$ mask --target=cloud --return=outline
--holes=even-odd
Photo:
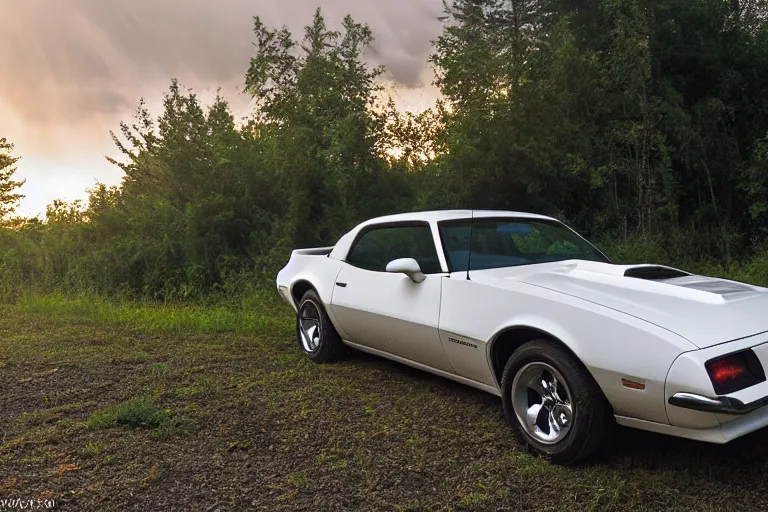
[[[57,187],[48,186],[50,181],[67,180],[67,190],[92,186],[95,179],[111,182],[120,181],[114,169],[103,163],[103,154],[115,154],[108,130],[116,128],[119,121],[129,119],[140,97],[146,97],[156,113],[162,93],[174,77],[195,90],[206,101],[220,86],[238,115],[249,112],[248,98],[239,94],[252,52],[253,16],[258,15],[270,26],[286,26],[299,38],[319,4],[330,25],[337,28],[346,13],[370,25],[376,38],[373,49],[367,55],[372,65],[385,65],[389,70],[387,77],[396,84],[409,107],[418,106],[424,95],[418,88],[431,82],[427,61],[433,39],[439,35],[442,0],[29,0],[1,0],[3,13],[0,17],[0,135],[16,143],[17,153],[25,157],[19,164],[20,174],[28,179],[27,188],[46,192],[36,193],[30,210],[41,211]],[[36,185],[36,180],[46,180],[46,187]]]
[[[64,118],[76,122],[100,114],[122,111],[141,96],[176,77],[188,85],[233,88],[240,86],[252,52],[252,17],[257,14],[270,25],[286,25],[298,36],[309,21],[317,3],[309,0],[268,1],[264,0],[72,0],[65,1],[25,0],[6,2],[0,25],[0,98],[31,122],[46,122]],[[432,40],[439,32],[440,0],[369,0],[350,2],[346,0],[325,0],[321,6],[331,24],[337,24],[346,13],[370,24],[377,39],[371,57],[373,63],[387,66],[395,82],[408,87],[420,86]]]

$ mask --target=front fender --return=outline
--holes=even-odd
[[[580,353],[583,353],[584,349],[580,344],[578,339],[573,336],[566,328],[559,323],[551,319],[538,315],[521,315],[502,320],[494,329],[494,333],[489,339],[486,344],[486,355],[489,361],[492,362],[491,356],[494,345],[504,333],[514,330],[522,330],[537,331],[541,333],[541,337],[545,337],[552,338],[560,342],[581,359]]]
[[[484,345],[487,363],[492,372],[491,348],[501,333],[511,328],[522,327],[535,329],[560,342],[578,357],[596,381],[617,414],[656,422],[667,423],[664,388],[667,374],[674,360],[683,352],[696,349],[694,345],[678,335],[642,320],[596,304],[550,290],[520,282],[506,282],[504,288],[465,280],[451,279],[445,290],[441,312],[441,329],[475,340]],[[642,383],[644,389],[634,389],[623,385],[622,378]]]

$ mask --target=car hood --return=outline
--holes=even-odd
[[[541,287],[572,296],[616,310],[652,323],[680,335],[698,347],[703,348],[768,331],[768,289],[728,280],[692,274],[669,267],[654,265],[622,265],[576,260],[488,270],[471,271],[472,280],[498,286],[517,281]]]

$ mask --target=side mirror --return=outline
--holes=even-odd
[[[401,258],[389,262],[386,267],[386,271],[392,273],[402,273],[407,275],[414,282],[419,283],[425,280],[426,276],[422,273],[418,262],[412,258]]]

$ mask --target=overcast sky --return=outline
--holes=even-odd
[[[268,25],[286,25],[298,36],[318,5],[335,27],[347,12],[370,25],[377,40],[369,57],[372,64],[387,66],[401,108],[418,110],[429,106],[435,94],[427,61],[431,41],[439,35],[442,0],[0,0],[0,136],[16,144],[15,154],[20,157],[18,177],[27,178],[20,214],[38,214],[55,198],[73,199],[86,197],[84,191],[98,180],[110,184],[119,184],[121,172],[106,162],[103,155],[117,156],[108,132],[122,120],[128,120],[141,97],[146,97],[156,114],[161,96],[174,76],[208,102],[220,86],[240,118],[249,112],[248,98],[241,95],[243,77],[252,52],[252,16],[259,15]]]

